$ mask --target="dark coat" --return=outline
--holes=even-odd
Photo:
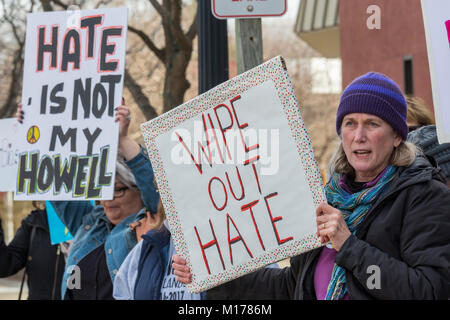
[[[55,270],[58,245],[51,245],[46,211],[42,210],[34,210],[23,220],[12,241],[6,246],[3,233],[0,222],[0,277],[7,277],[13,275],[26,266],[27,282],[29,295],[27,299],[34,300],[48,300],[52,298],[52,293],[55,280]],[[55,299],[61,299],[60,289],[65,263],[62,253],[59,255],[56,282]],[[30,246],[30,239],[34,227],[35,233]]]
[[[447,299],[450,280],[450,192],[445,183],[445,179],[433,158],[427,159],[420,156],[411,166],[401,169],[399,176],[371,209],[355,235],[350,236],[345,242],[335,258],[335,262],[346,270],[347,285],[350,299]],[[263,269],[208,291],[208,299],[316,299],[314,287],[314,272],[322,247],[290,259],[292,266],[282,269]],[[373,288],[374,271],[371,266],[379,267],[380,286]]]
[[[143,241],[139,260],[137,276],[135,281],[134,296],[134,300],[161,300],[161,287],[167,263],[169,257],[167,257],[170,244],[170,232],[164,227],[159,230],[150,230],[142,236],[142,241]]]

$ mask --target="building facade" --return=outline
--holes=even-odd
[[[417,96],[425,100],[428,106],[433,109],[432,93],[424,26],[420,0],[339,0],[338,7],[339,17],[335,19],[336,25],[329,28],[316,22],[325,20],[326,9],[337,0],[303,0],[300,7],[296,27],[297,34],[304,40],[314,47],[314,43],[307,39],[315,37],[315,41],[325,33],[336,34],[335,29],[339,27],[339,49],[342,62],[342,83],[343,89],[356,77],[370,71],[382,72],[392,78],[402,89],[405,94]],[[314,48],[325,56],[333,57],[333,51],[327,50],[326,46]],[[308,17],[312,22],[312,26],[307,32],[303,27],[307,22]],[[330,47],[335,48],[336,44],[332,42]]]

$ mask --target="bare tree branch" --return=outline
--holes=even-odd
[[[14,9],[11,3],[10,11],[8,12],[4,0],[2,0],[3,12],[3,21],[7,22],[10,25],[12,33],[17,44],[17,47],[14,51],[13,55],[12,68],[9,75],[10,81],[6,100],[0,111],[0,117],[8,117],[15,113],[17,106],[17,99],[20,93],[21,86],[19,85],[21,77],[22,77],[24,60],[23,59],[23,53],[25,42],[25,37],[24,33],[20,28],[20,19],[14,13]],[[30,13],[34,7],[34,1],[32,1],[29,11]],[[19,24],[15,23],[19,20]]]
[[[51,4],[51,0],[40,0],[44,11],[53,11],[53,8]]]
[[[184,50],[191,50],[192,45],[192,41],[185,35],[181,27],[180,21],[172,21],[175,20],[171,17],[171,13],[165,8],[156,0],[149,0],[157,12],[161,15],[164,28],[169,30],[180,46]],[[179,19],[181,15],[181,0],[176,0],[171,3],[172,15]]]
[[[51,0],[53,3],[61,7],[65,10],[67,10],[69,6],[69,5],[66,4],[58,0]]]
[[[19,44],[24,41],[20,38],[17,28],[17,27],[14,22],[12,18],[5,12],[4,19],[11,27],[13,35],[17,43]]]
[[[198,30],[198,22],[197,24],[198,18],[198,10],[197,10],[193,20],[190,27],[189,28],[186,34],[186,38],[187,37],[191,43],[197,34]]]
[[[163,20],[170,20],[170,18],[169,14],[165,8],[161,6],[159,2],[156,0],[149,0],[149,1],[153,6],[158,13],[159,13]]]
[[[14,58],[12,63],[13,67],[10,74],[11,80],[10,78],[10,83],[6,102],[0,110],[0,118],[8,117],[15,113],[17,106],[17,98],[20,92],[20,86],[18,85],[20,82],[20,78],[22,74],[23,70],[23,63],[24,61],[22,56],[23,52],[24,45],[22,42],[14,53]]]
[[[157,114],[154,107],[151,104],[148,98],[144,93],[142,88],[134,79],[130,74],[126,68],[125,70],[124,83],[130,92],[133,98],[143,113],[147,120],[157,117]]]
[[[112,2],[112,0],[99,0],[97,4],[96,3],[95,8],[99,8],[102,5],[106,5]]]
[[[163,49],[159,49],[154,43],[149,36],[142,31],[135,28],[131,26],[128,26],[128,30],[134,33],[139,36],[149,49],[153,52],[154,52],[157,57],[163,62],[165,62],[165,50]]]

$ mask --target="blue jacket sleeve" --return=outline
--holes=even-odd
[[[141,146],[141,150],[139,154],[134,158],[126,162],[127,166],[131,169],[135,177],[137,185],[140,191],[143,202],[145,206],[150,212],[155,213],[157,209],[157,207],[159,200],[159,195],[156,187],[153,181],[154,179],[154,175],[153,171],[146,149]]]

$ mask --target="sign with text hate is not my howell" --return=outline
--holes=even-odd
[[[25,116],[18,139],[21,152],[18,158],[18,167],[15,200],[63,200],[112,199],[113,193],[118,141],[118,125],[115,121],[115,107],[121,104],[125,58],[127,23],[127,8],[109,8],[108,9],[35,13],[27,15],[27,26],[22,103]]]
[[[324,199],[322,182],[294,92],[283,59],[277,57],[222,84],[194,99],[146,123],[141,126],[172,235],[177,253],[185,258],[193,274],[193,282],[187,287],[190,291],[199,292],[236,278],[272,263],[318,247],[320,242],[315,235],[315,207]]]

